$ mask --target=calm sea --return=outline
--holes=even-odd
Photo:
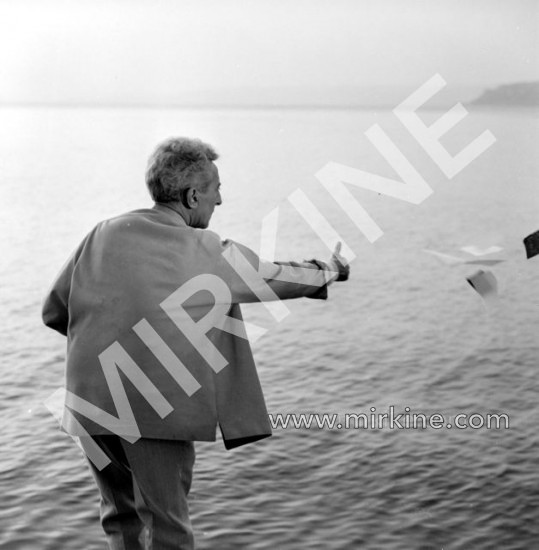
[[[276,324],[262,304],[245,307],[246,318],[269,329],[253,346],[270,413],[369,413],[371,408],[443,415],[505,413],[510,419],[509,429],[276,429],[273,438],[229,452],[220,442],[200,444],[190,504],[199,549],[370,550],[534,549],[539,547],[539,427],[538,383],[539,257],[526,260],[521,238],[539,228],[539,161],[536,149],[539,138],[537,111],[473,111],[441,140],[453,156],[488,128],[498,141],[450,181],[390,111],[222,111],[5,108],[0,110],[0,272],[2,353],[0,397],[0,548],[12,550],[103,550],[107,547],[98,520],[98,494],[81,453],[42,403],[63,381],[65,340],[40,324],[40,302],[57,271],[80,240],[98,221],[125,211],[150,205],[143,181],[145,162],[157,142],[172,135],[198,136],[217,147],[224,203],[216,212],[210,228],[259,250],[261,219],[278,206],[277,259],[327,258],[329,251],[287,198],[301,188],[354,252],[351,281],[331,287],[329,301],[289,301],[290,316]],[[434,190],[420,206],[355,188],[350,190],[385,232],[371,245],[314,176],[330,161],[389,177],[397,176],[363,133],[375,122],[381,126]],[[506,261],[493,266],[443,264],[424,248],[477,260],[459,248],[469,245],[504,248],[493,256]],[[499,300],[486,304],[465,279],[479,269],[491,270],[498,282]],[[428,124],[442,113],[431,111],[421,114]]]

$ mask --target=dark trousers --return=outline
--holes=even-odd
[[[92,436],[112,462],[100,471],[89,461],[92,472],[101,493],[100,518],[111,550],[193,550],[194,540],[188,512],[187,496],[190,490],[195,454],[193,442],[153,439],[141,439],[132,444],[115,435]]]

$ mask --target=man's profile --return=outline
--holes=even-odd
[[[66,405],[62,427],[73,436],[89,434],[112,462],[101,470],[88,461],[101,495],[101,522],[111,549],[194,549],[194,540],[188,513],[187,496],[190,489],[195,456],[194,441],[214,441],[218,426],[227,450],[272,435],[265,403],[241,314],[240,303],[301,298],[326,299],[328,284],[348,278],[349,270],[337,247],[328,264],[317,260],[301,262],[267,262],[239,243],[224,240],[207,229],[215,207],[222,203],[216,151],[202,141],[184,138],[172,138],[159,145],[147,163],[146,182],[155,206],[136,210],[99,223],[83,240],[62,269],[43,303],[43,323],[67,337]]]

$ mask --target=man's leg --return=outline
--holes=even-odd
[[[141,536],[144,530],[144,525],[137,513],[132,475],[119,437],[112,435],[92,436],[96,442],[112,461],[101,472],[89,461],[90,467],[101,494],[100,517],[103,528],[106,534],[108,543],[111,550],[144,550],[145,546]]]
[[[149,550],[192,550],[194,546],[194,539],[189,516],[187,498],[191,485],[195,456],[194,443],[190,441],[151,439],[142,438],[133,444],[120,440],[136,485],[135,491],[141,496],[143,503],[136,502],[140,515],[148,524]]]

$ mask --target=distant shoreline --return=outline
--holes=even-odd
[[[326,96],[310,97],[310,102],[302,103],[298,98],[292,99],[284,96],[271,98],[251,98],[240,101],[234,98],[219,99],[214,97],[198,98],[179,98],[175,101],[167,102],[150,101],[134,102],[105,101],[101,102],[83,101],[8,101],[0,102],[0,108],[58,108],[75,109],[79,108],[94,109],[195,110],[281,110],[285,111],[296,110],[310,111],[321,110],[349,111],[353,110],[390,111],[406,98],[409,92],[407,89],[402,97],[381,97],[361,98],[359,91],[355,99],[350,92],[347,97]],[[461,99],[453,93],[451,97],[445,96],[429,99],[418,111],[436,111],[449,110],[459,102],[469,108],[520,109],[533,109],[539,107],[539,82],[523,82],[519,83],[507,84],[485,89],[476,97],[468,95],[467,99]],[[480,91],[476,90],[474,96]]]
[[[67,109],[122,110],[173,110],[210,111],[334,111],[379,111],[383,112],[392,111],[397,105],[283,105],[217,105],[213,104],[203,105],[173,104],[166,105],[146,104],[103,104],[83,103],[77,104],[55,103],[0,103],[0,109]],[[539,105],[520,105],[480,103],[475,101],[469,102],[460,102],[469,110],[518,111],[538,110]],[[446,112],[458,102],[441,106],[440,105],[430,106],[426,104],[418,109],[417,113],[432,111]]]

